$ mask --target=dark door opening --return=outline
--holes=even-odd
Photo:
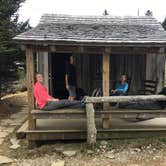
[[[60,99],[64,99],[68,98],[68,93],[66,89],[65,82],[65,75],[66,67],[66,63],[69,62],[69,58],[71,55],[72,54],[60,53],[51,53],[50,56],[50,62],[51,64],[50,69],[51,81],[50,79],[51,87],[51,94],[55,97],[59,98]]]

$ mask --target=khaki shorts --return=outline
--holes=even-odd
[[[76,97],[76,87],[74,86],[69,86],[69,96],[72,97]]]

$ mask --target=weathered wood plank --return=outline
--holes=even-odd
[[[110,118],[125,118],[123,119],[134,118],[139,117],[139,118],[143,117],[144,118],[149,118],[156,117],[154,118],[166,117],[166,110],[138,110],[132,109],[134,110],[126,109],[111,109],[113,110],[100,111],[96,111],[94,112],[95,116],[95,120],[96,118],[100,118],[103,116],[101,115],[106,115]],[[54,111],[35,111],[32,115],[34,119],[77,119],[79,118],[86,119],[86,115],[85,111],[71,112],[62,112],[62,113]]]
[[[95,97],[90,97],[86,96],[84,99],[84,102],[87,103],[104,103],[119,102],[121,103],[126,102],[130,102],[145,101],[166,101],[166,96],[164,95],[137,95],[135,96],[111,96]]]
[[[103,54],[103,72],[102,76],[103,76],[102,80],[103,82],[102,86],[103,92],[103,96],[109,96],[109,91],[110,87],[109,82],[110,84],[109,78],[110,80],[110,52],[108,50],[104,50],[106,51]],[[103,128],[109,128],[109,116],[107,115],[103,115],[103,124],[102,122]],[[103,106],[103,110],[105,110],[109,109],[109,103],[104,103]]]
[[[123,138],[121,139],[128,138],[142,138],[149,137],[166,136],[166,129],[164,128],[134,128],[130,129],[98,129],[97,139],[116,139]],[[27,130],[26,133],[28,140],[36,141],[37,140],[47,141],[50,140],[85,140],[86,138],[86,132],[88,131],[82,130],[49,130],[45,131],[41,130]]]
[[[96,142],[96,138],[97,132],[95,122],[95,115],[93,105],[91,102],[90,104],[86,104],[86,109],[87,125],[87,143],[89,147],[93,148]]]
[[[26,51],[26,59],[27,75],[27,83],[28,95],[28,99],[29,113],[28,117],[29,121],[29,125],[28,123],[29,129],[35,129],[35,125],[36,123],[34,119],[32,119],[32,116],[30,111],[33,109],[34,109],[35,104],[34,99],[33,93],[34,77],[34,60],[33,49],[27,48]]]

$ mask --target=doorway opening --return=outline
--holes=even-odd
[[[68,91],[66,89],[65,81],[66,65],[69,61],[69,59],[72,54],[68,53],[51,53],[49,56],[49,65],[50,63],[49,69],[50,73],[49,71],[50,78],[49,83],[50,84],[49,88],[50,92],[52,95],[53,96],[60,99],[67,99],[68,97]]]

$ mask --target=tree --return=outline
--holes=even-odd
[[[18,14],[18,9],[19,9],[21,5],[25,0],[0,0],[0,74],[0,91],[1,93],[2,83],[4,82],[10,78],[12,77],[10,76],[16,77],[16,66],[15,61],[24,61],[25,59],[25,53],[21,50],[21,46],[20,45],[15,42],[17,41],[12,40],[13,37],[20,33],[25,31],[30,28],[28,20],[24,22],[18,22],[19,15]]]
[[[163,28],[166,30],[166,17],[162,23]]]
[[[103,13],[103,15],[106,15],[104,16],[109,15],[108,11],[105,9]]]
[[[145,16],[153,16],[153,12],[151,10],[147,10],[145,14]]]

